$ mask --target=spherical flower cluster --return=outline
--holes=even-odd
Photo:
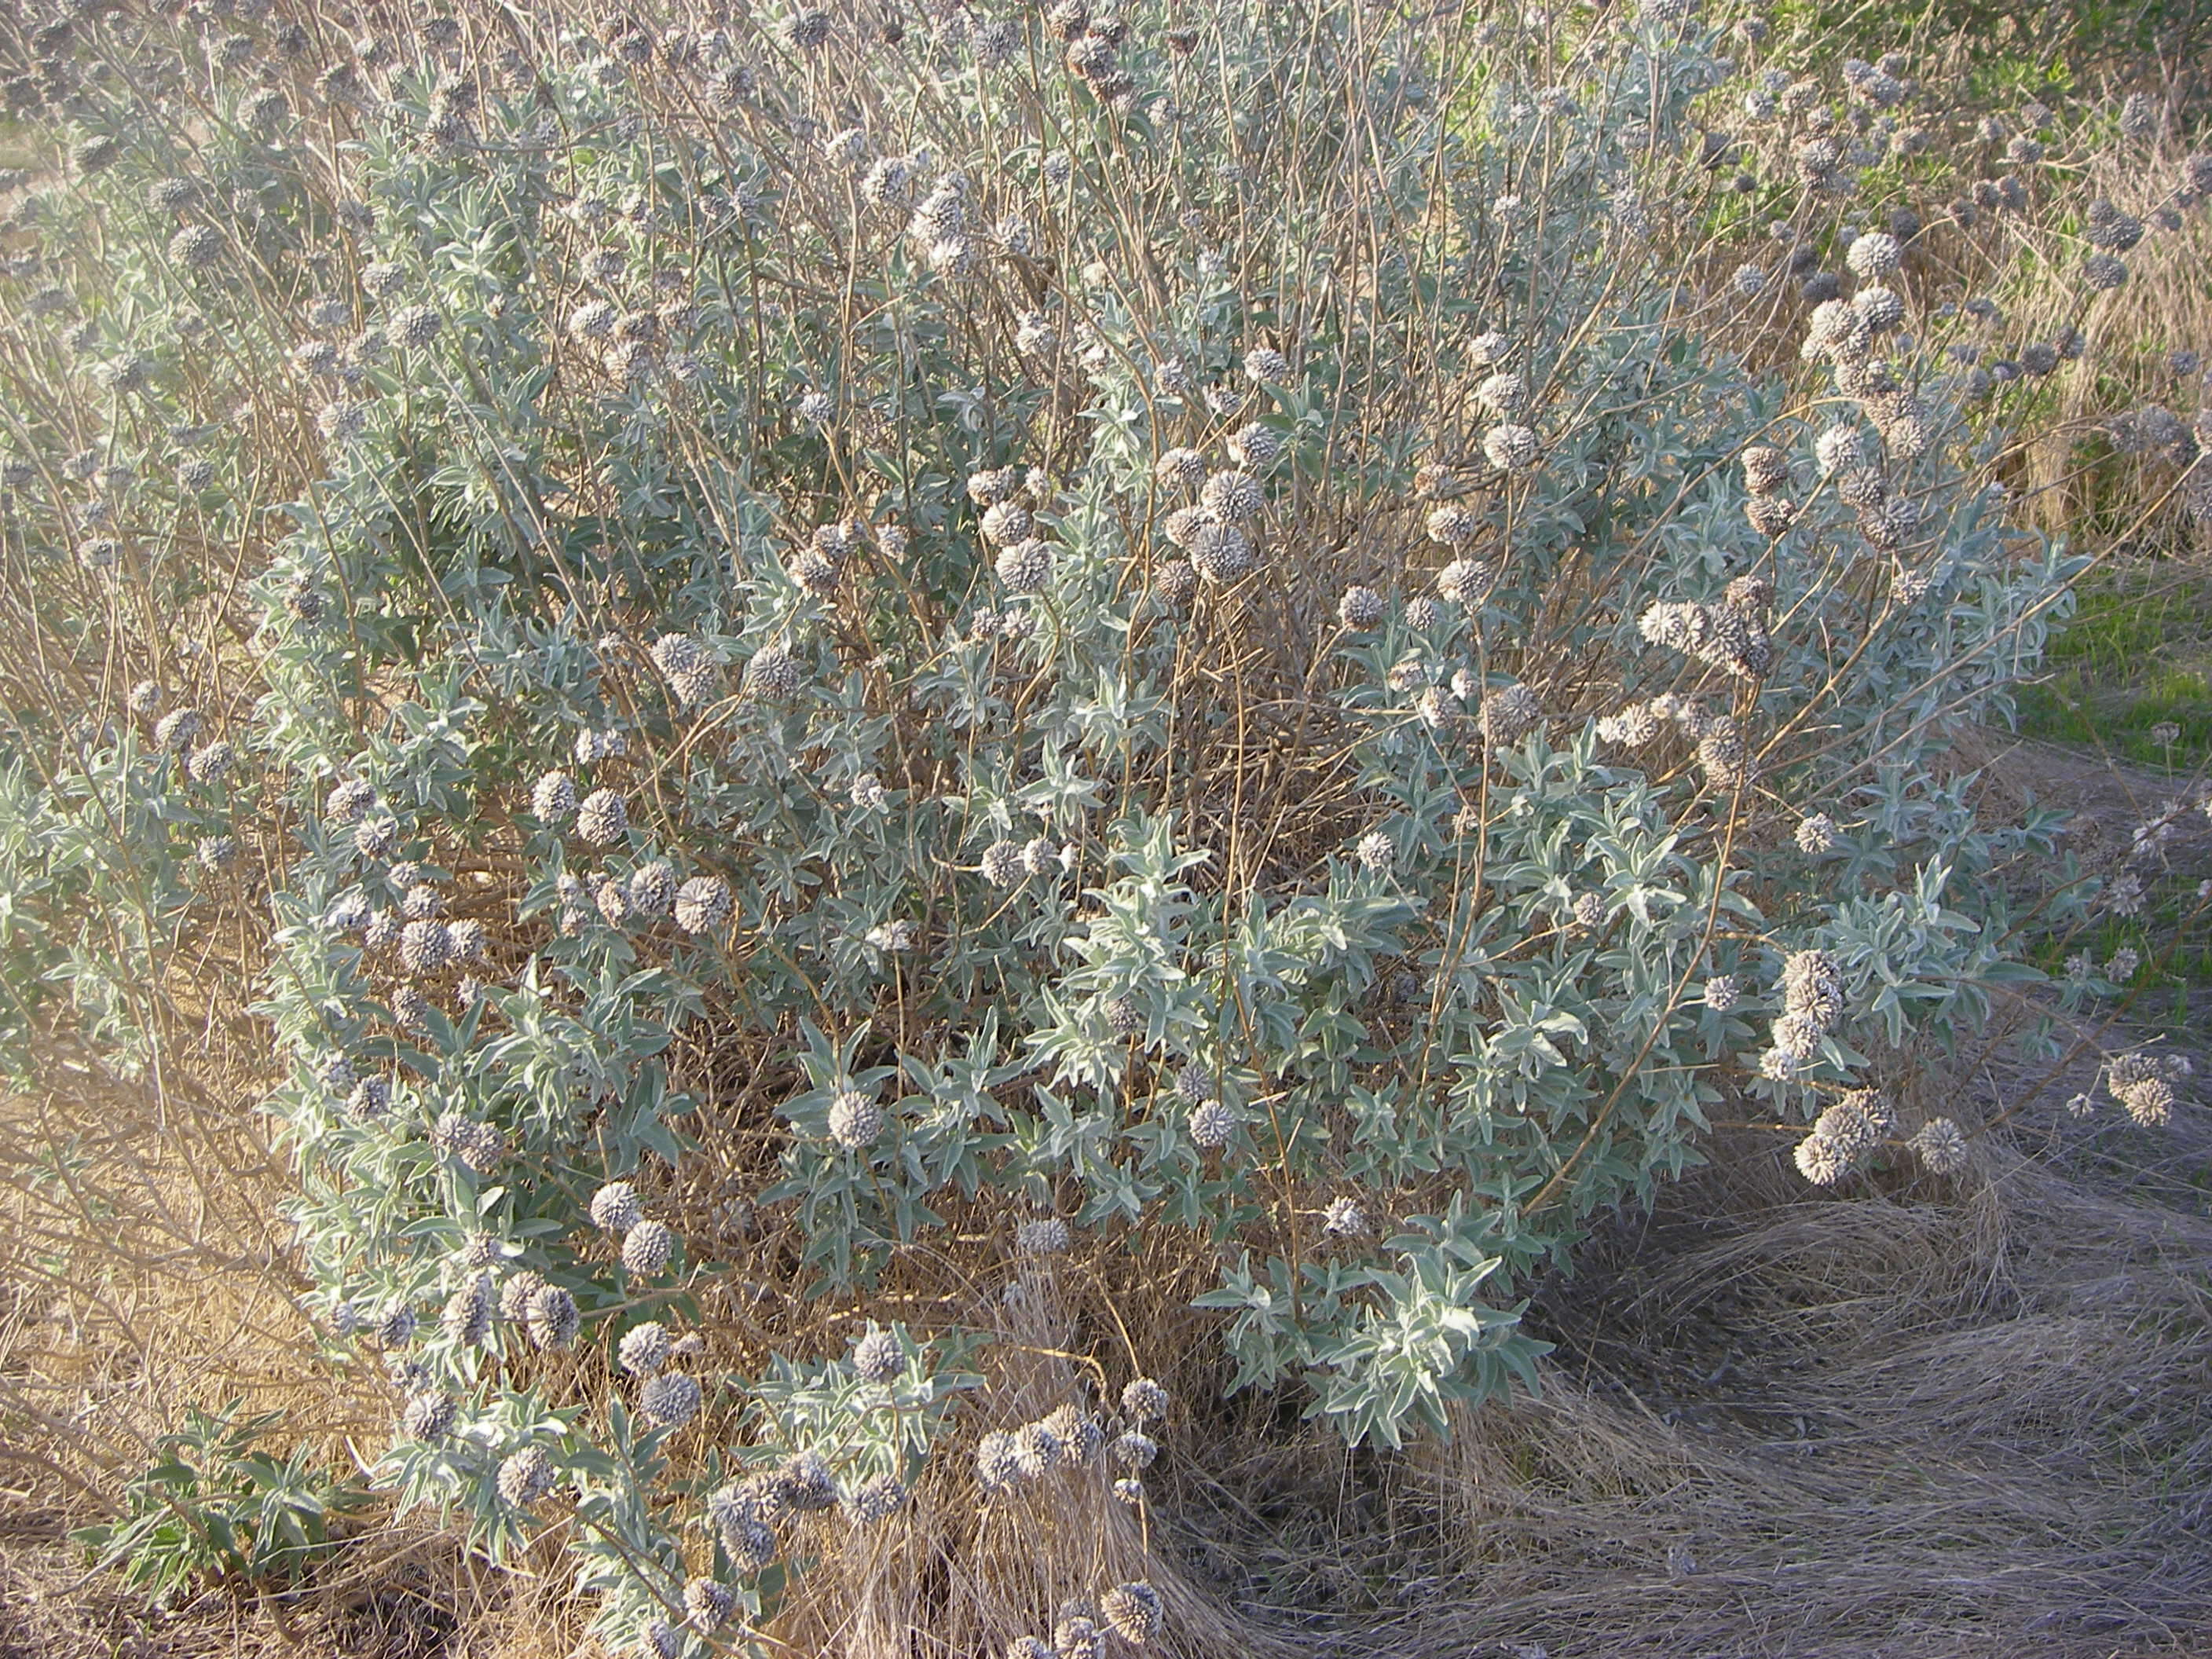
[[[1513,682],[1486,690],[1481,697],[1477,724],[1484,742],[1493,747],[1510,746],[1543,723],[1542,706],[1535,693],[1525,684]]]
[[[550,1453],[543,1447],[532,1445],[509,1455],[500,1463],[495,1483],[501,1499],[512,1508],[527,1509],[551,1492],[557,1474]]]
[[[1482,453],[1493,467],[1511,473],[1525,472],[1537,466],[1541,458],[1540,442],[1534,430],[1523,424],[1503,423],[1489,428],[1481,439]]]
[[[676,890],[671,905],[677,925],[688,934],[699,935],[716,933],[727,923],[732,913],[732,898],[726,883],[720,877],[701,876],[687,879]],[[647,870],[668,867],[649,866],[634,874],[631,885],[633,896]],[[648,897],[658,897],[658,883],[647,882]]]
[[[1216,1149],[1224,1146],[1233,1139],[1239,1126],[1239,1120],[1234,1109],[1217,1099],[1201,1102],[1189,1115],[1188,1129],[1193,1142],[1201,1148]]]
[[[1389,836],[1380,830],[1370,831],[1358,841],[1355,854],[1362,866],[1370,872],[1387,872],[1395,862],[1396,848]]]
[[[1162,1598],[1147,1582],[1137,1581],[1116,1584],[1100,1597],[1099,1609],[1106,1622],[1124,1641],[1137,1648],[1147,1645],[1160,1634],[1165,1617]]]
[[[840,1146],[850,1151],[861,1151],[873,1146],[882,1134],[885,1121],[884,1109],[872,1097],[854,1090],[841,1091],[832,1102],[828,1113],[829,1136]]]
[[[802,673],[797,659],[786,649],[774,645],[763,647],[746,663],[745,681],[748,692],[762,701],[787,701],[797,694],[802,683]]]
[[[672,1253],[673,1234],[663,1223],[646,1218],[633,1224],[625,1234],[621,1254],[623,1269],[635,1278],[655,1277],[667,1267]]]
[[[556,825],[563,823],[577,811],[578,797],[573,782],[566,773],[555,769],[542,775],[533,787],[532,793],[532,815],[544,823]]]
[[[658,1426],[678,1428],[696,1417],[702,1401],[702,1391],[697,1379],[683,1372],[664,1371],[649,1378],[641,1391],[638,1402],[641,1413]]]
[[[906,1357],[896,1338],[889,1331],[872,1328],[854,1344],[850,1361],[854,1373],[866,1381],[879,1384],[890,1384],[903,1374],[906,1367]]]
[[[1928,1120],[1911,1139],[1909,1144],[1929,1173],[1940,1176],[1954,1176],[1966,1169],[1970,1156],[1966,1139],[1956,1123],[1946,1115]]]
[[[1346,629],[1359,631],[1370,630],[1379,625],[1386,614],[1383,599],[1375,590],[1363,586],[1354,586],[1346,590],[1340,601],[1338,611],[1339,622]]]
[[[1833,818],[1826,813],[1814,813],[1802,820],[1794,834],[1796,845],[1806,854],[1817,856],[1834,850],[1839,843],[1838,828]]]
[[[1771,495],[1784,489],[1790,480],[1788,458],[1781,450],[1771,446],[1759,445],[1747,449],[1742,455],[1741,462],[1747,489],[1754,495]]]
[[[1038,538],[1028,538],[1005,548],[996,557],[995,570],[1000,583],[1012,592],[1024,594],[1043,592],[1050,586],[1054,571],[1052,545]]]
[[[1026,870],[1021,845],[1009,839],[1001,839],[990,846],[982,855],[981,871],[985,879],[994,887],[1006,890],[1018,885],[1025,878]]]
[[[665,633],[656,640],[648,653],[656,667],[668,681],[672,695],[679,707],[691,708],[713,697],[720,679],[718,665],[703,645],[688,635]]]
[[[877,1525],[890,1518],[904,1504],[909,1493],[906,1485],[895,1474],[885,1473],[872,1478],[845,1496],[844,1502],[847,1510],[855,1522],[865,1526]]]
[[[580,838],[596,846],[607,847],[622,841],[629,830],[625,798],[611,788],[599,788],[585,797],[577,807],[575,821],[576,832]]]
[[[587,1206],[593,1224],[610,1235],[626,1233],[643,1218],[642,1205],[631,1183],[623,1180],[602,1184],[594,1193]]]
[[[617,1349],[617,1362],[623,1371],[634,1376],[648,1376],[664,1369],[670,1358],[674,1341],[665,1326],[658,1321],[648,1321],[634,1327],[623,1334]]]
[[[572,1294],[565,1287],[547,1285],[538,1288],[529,1299],[525,1317],[532,1346],[542,1351],[565,1351],[574,1345],[580,1328],[580,1313]]]
[[[1017,1255],[1027,1257],[1039,1257],[1065,1254],[1071,1246],[1070,1231],[1065,1220],[1056,1217],[1045,1217],[1022,1222],[1016,1230],[1015,1246]]]
[[[696,1576],[685,1583],[684,1596],[687,1621],[696,1631],[710,1635],[726,1622],[735,1607],[735,1596],[728,1587],[713,1579]]]

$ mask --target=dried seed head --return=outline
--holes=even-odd
[[[983,877],[994,888],[1008,889],[1018,885],[1025,877],[1026,872],[1021,845],[1011,840],[1003,839],[992,844],[982,855],[980,867]]]
[[[1786,486],[1790,479],[1788,458],[1780,449],[1769,446],[1755,446],[1743,452],[1742,464],[1747,489],[1754,495],[1763,496],[1773,495]]]
[[[1540,444],[1534,431],[1523,424],[1501,423],[1486,432],[1481,441],[1482,453],[1493,466],[1509,472],[1523,472],[1536,467],[1541,458]]]

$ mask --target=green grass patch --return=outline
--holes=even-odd
[[[2154,562],[2102,575],[2079,591],[2077,612],[2051,643],[2045,678],[2024,690],[2021,702],[2021,727],[2027,735],[2087,746],[2147,769],[2187,775],[2212,762],[2212,571]]]

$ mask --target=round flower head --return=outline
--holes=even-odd
[[[1732,975],[1723,975],[1711,977],[1705,983],[1701,994],[1704,1005],[1717,1012],[1726,1012],[1740,1001],[1740,990],[1737,980]]]
[[[1762,445],[1746,449],[1741,459],[1746,486],[1753,495],[1771,495],[1787,486],[1790,477],[1788,458],[1779,448]]]
[[[479,1346],[489,1337],[495,1304],[489,1273],[478,1273],[449,1296],[440,1321],[445,1339],[459,1346]]]
[[[1018,1255],[1035,1257],[1065,1254],[1070,1247],[1071,1237],[1066,1223],[1055,1216],[1024,1221],[1017,1228],[1015,1242],[1016,1251]]]
[[[577,811],[578,798],[574,784],[566,773],[555,769],[544,774],[533,787],[532,796],[532,814],[542,823],[556,825],[565,821]]]
[[[672,1252],[673,1235],[664,1224],[646,1218],[633,1224],[624,1237],[621,1259],[625,1270],[634,1277],[647,1278],[656,1276],[667,1267]]]
[[[624,837],[628,828],[626,801],[617,791],[602,787],[586,796],[577,807],[575,826],[578,836],[592,844],[603,847],[614,845]]]
[[[1493,466],[1509,472],[1524,472],[1538,465],[1542,452],[1536,434],[1526,425],[1502,422],[1486,432],[1481,441],[1482,453]]]
[[[994,887],[1006,889],[1018,885],[1027,874],[1021,844],[1003,838],[985,850],[981,863],[981,872],[987,881]]]
[[[2125,285],[2129,277],[2128,269],[2124,262],[2114,254],[2098,252],[2084,260],[2081,269],[2083,286],[2091,292],[2110,291]]]
[[[735,1596],[729,1588],[714,1580],[699,1576],[686,1583],[684,1597],[688,1624],[701,1633],[712,1633],[727,1620],[735,1606]]]
[[[512,1508],[529,1508],[551,1492],[557,1474],[550,1454],[543,1447],[531,1446],[512,1455],[501,1462],[496,1479],[497,1490],[503,1502]]]
[[[1836,822],[1826,813],[1815,813],[1802,820],[1796,831],[1796,842],[1800,849],[1809,854],[1818,855],[1834,850],[1839,840]]]
[[[431,1442],[444,1437],[452,1429],[456,1415],[455,1401],[449,1395],[434,1391],[416,1394],[410,1399],[403,1414],[403,1430],[410,1438]]]
[[[746,688],[757,697],[769,701],[787,700],[796,695],[803,680],[798,660],[781,647],[769,646],[757,652],[747,663],[745,673]]]
[[[882,1134],[885,1119],[883,1107],[871,1097],[858,1091],[842,1091],[832,1102],[827,1119],[830,1139],[849,1151],[861,1151],[874,1145]]]
[[[985,1434],[978,1443],[975,1467],[978,1481],[987,1493],[998,1493],[1013,1491],[1022,1483],[1023,1473],[1012,1435],[997,1430]]]
[[[1039,539],[1029,538],[1006,548],[996,556],[995,569],[1000,580],[1012,593],[1039,593],[1050,587],[1054,569],[1051,544]]]
[[[638,866],[631,874],[625,887],[629,905],[635,911],[648,917],[667,915],[672,911],[679,890],[672,866],[665,860],[653,860]]]
[[[1448,501],[1441,503],[1429,513],[1425,522],[1425,532],[1431,540],[1443,545],[1456,548],[1469,545],[1480,537],[1483,526],[1481,515],[1473,508],[1460,501]]]
[[[1223,471],[1209,476],[1200,492],[1200,505],[1225,524],[1238,524],[1257,516],[1266,502],[1258,482],[1245,471]]]
[[[876,1525],[890,1517],[903,1505],[908,1495],[907,1486],[895,1474],[885,1474],[872,1478],[847,1496],[846,1507],[855,1522],[863,1525]]]
[[[673,1345],[670,1333],[663,1323],[656,1321],[641,1323],[624,1334],[618,1346],[617,1358],[622,1370],[633,1376],[650,1376],[662,1370],[668,1362]]]
[[[221,258],[224,247],[220,234],[210,227],[196,225],[178,231],[168,242],[168,255],[175,264],[189,270],[204,270]]]
[[[1110,1453],[1115,1462],[1133,1473],[1148,1467],[1156,1460],[1159,1448],[1153,1439],[1136,1430],[1130,1430],[1117,1437],[1111,1445]]]
[[[1099,1606],[1103,1619],[1123,1640],[1134,1646],[1144,1647],[1159,1635],[1164,1625],[1164,1604],[1158,1592],[1146,1582],[1136,1581],[1117,1584],[1101,1595]]]
[[[446,924],[433,919],[408,922],[400,934],[399,959],[404,970],[419,977],[434,974],[447,963],[452,954],[450,934]]]
[[[574,1345],[580,1328],[580,1314],[572,1293],[562,1286],[542,1286],[531,1297],[525,1316],[532,1345],[541,1351],[565,1351]]]
[[[1164,487],[1195,491],[1204,484],[1206,475],[1205,457],[1197,450],[1188,447],[1176,447],[1164,452],[1155,463],[1154,473],[1157,481]]]
[[[1356,847],[1356,855],[1362,866],[1372,872],[1388,872],[1396,861],[1396,848],[1389,836],[1377,830],[1364,836]]]
[[[1956,1175],[1966,1167],[1970,1152],[1965,1137],[1954,1121],[1947,1116],[1931,1119],[1911,1138],[1911,1146],[1929,1173],[1942,1176]]]
[[[1201,1148],[1214,1149],[1224,1146],[1233,1139],[1239,1126],[1239,1121],[1234,1110],[1218,1100],[1209,1100],[1200,1103],[1189,1115],[1188,1129],[1193,1142]]]
[[[872,1328],[854,1344],[850,1361],[856,1375],[871,1382],[888,1385],[905,1372],[905,1356],[896,1338],[888,1331]]]
[[[236,769],[236,757],[234,746],[228,740],[217,739],[191,752],[186,763],[186,770],[193,781],[205,786],[218,785],[228,780]]]
[[[1525,379],[1517,373],[1500,372],[1489,375],[1477,386],[1474,396],[1480,410],[1495,417],[1517,413],[1525,404],[1528,389]]]
[[[1837,1145],[1817,1132],[1799,1141],[1794,1155],[1797,1168],[1805,1179],[1815,1185],[1830,1185],[1839,1180],[1849,1170],[1850,1160]]]
[[[1845,262],[1854,274],[1865,282],[1885,282],[1900,269],[1903,249],[1897,238],[1885,232],[1867,232],[1854,239],[1846,252]]]
[[[1378,626],[1385,617],[1385,605],[1382,596],[1373,589],[1361,586],[1355,586],[1346,589],[1340,600],[1338,610],[1339,622],[1348,629],[1364,631]]]
[[[610,1235],[626,1233],[639,1224],[643,1217],[641,1203],[631,1184],[624,1180],[605,1183],[595,1191],[589,1203],[589,1213],[593,1224]]]
[[[156,743],[162,750],[173,754],[184,754],[196,743],[204,727],[204,718],[197,708],[185,708],[175,710],[164,716],[156,723],[154,734]]]
[[[720,877],[702,876],[688,879],[677,889],[672,902],[673,915],[678,927],[690,934],[696,935],[714,933],[726,924],[732,912],[732,900],[726,883]]]
[[[1192,568],[1205,580],[1220,586],[1230,586],[1251,574],[1258,566],[1258,559],[1248,534],[1237,526],[1208,517],[1196,527],[1190,550]]]
[[[1543,710],[1535,693],[1524,684],[1513,683],[1486,691],[1482,698],[1478,723],[1485,741],[1494,747],[1513,744],[1543,723]]]
[[[376,1121],[385,1116],[390,1109],[391,1093],[389,1082],[383,1078],[371,1077],[359,1079],[347,1098],[347,1114],[355,1122],[364,1123]]]
[[[1902,297],[1893,289],[1879,284],[1869,283],[1862,287],[1851,301],[1853,307],[1867,324],[1870,331],[1880,334],[1895,327],[1905,319],[1905,306]]]
[[[1285,448],[1284,438],[1274,428],[1255,422],[1249,424],[1231,434],[1225,442],[1230,455],[1243,466],[1255,469],[1265,468],[1280,457]]]
[[[1253,348],[1245,354],[1243,362],[1243,370],[1249,379],[1258,384],[1283,383],[1290,378],[1291,366],[1285,354],[1273,348],[1261,346]]]
[[[1131,1037],[1144,1035],[1149,1022],[1143,1004],[1135,998],[1125,995],[1111,999],[1105,1006],[1104,1014],[1108,1029],[1118,1036]]]
[[[696,1415],[702,1402],[702,1389],[697,1380],[686,1373],[665,1371],[649,1378],[639,1394],[639,1409],[648,1419],[663,1427],[680,1427]]]
[[[1028,507],[1014,501],[1000,501],[986,509],[981,517],[981,530],[986,540],[996,545],[1005,546],[1024,541],[1029,538],[1034,523],[1033,516]]]
[[[388,331],[393,343],[401,346],[417,349],[429,345],[442,330],[444,319],[434,308],[427,305],[418,305],[404,308],[392,315]]]

